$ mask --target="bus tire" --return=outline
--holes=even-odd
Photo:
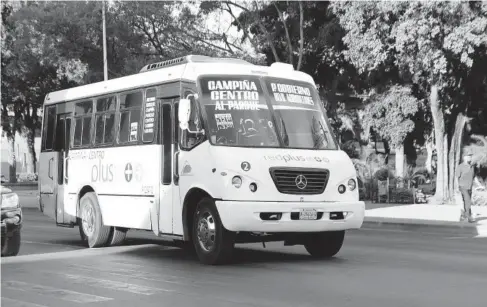
[[[117,227],[110,227],[113,229],[111,229],[108,241],[108,246],[114,246],[121,245],[123,242],[125,240],[128,229],[121,228]]]
[[[110,227],[103,225],[101,211],[98,203],[97,198],[94,192],[87,192],[81,199],[80,204],[80,208],[82,223],[81,222],[83,233],[86,235],[89,247],[92,248],[102,247],[105,246],[109,239],[110,231]]]
[[[329,232],[323,232],[314,234],[306,235],[304,246],[310,255],[315,258],[329,258],[335,256],[340,250],[343,244],[345,235],[345,231],[331,231]]]
[[[235,234],[224,228],[219,215],[214,201],[209,198],[203,198],[198,204],[194,214],[192,234],[192,239],[196,253],[201,263],[211,265],[223,264],[229,261],[233,251],[235,240]]]
[[[88,240],[86,235],[83,230],[82,222],[81,218],[77,218],[77,222],[79,230],[80,237],[83,244],[87,245]]]

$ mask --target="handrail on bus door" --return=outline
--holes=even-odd
[[[174,161],[173,176],[177,179],[179,179],[179,164],[178,159],[180,151],[179,150],[174,153]]]
[[[53,159],[55,158],[51,158],[50,160],[49,158],[48,167],[48,179],[49,177],[52,181],[53,180],[53,176],[51,176],[51,161],[55,160]]]
[[[68,155],[65,159],[64,157],[64,175],[63,173],[64,177],[66,183],[68,179],[68,177],[66,176],[68,171],[67,165],[67,162],[70,158]]]

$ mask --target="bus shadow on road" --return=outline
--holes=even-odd
[[[338,255],[328,259],[316,259],[306,254],[289,253],[272,250],[264,250],[246,247],[236,246],[231,259],[229,259],[225,265],[259,264],[258,263],[322,263],[339,264],[344,263],[348,260],[342,258]],[[142,240],[137,240],[137,245],[146,244],[157,244],[157,246],[151,246],[143,247],[133,250],[122,252],[123,255],[134,257],[140,260],[158,261],[159,260],[169,260],[174,263],[187,264],[194,263],[198,263],[197,256],[188,251],[170,244],[163,244],[152,242],[148,242],[142,243]]]

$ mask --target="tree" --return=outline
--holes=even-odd
[[[59,49],[53,48],[49,38],[35,27],[33,13],[40,14],[34,4],[21,4],[14,8],[7,3],[2,8],[2,22],[5,26],[2,34],[6,43],[2,45],[2,107],[3,128],[13,147],[15,143],[15,133],[26,134],[30,157],[27,170],[34,173],[37,159],[34,147],[35,133],[41,128],[41,120],[38,115],[38,111],[42,109],[44,97],[47,93],[56,89],[65,84],[63,80],[67,78],[80,79],[84,72],[78,61],[69,60],[60,56]],[[16,161],[14,151],[11,150],[11,166],[10,179],[16,178]]]
[[[404,177],[404,143],[407,137],[414,129],[414,123],[413,118],[419,110],[420,102],[413,96],[410,88],[403,86],[393,86],[383,93],[372,95],[369,99],[368,105],[366,106],[363,119],[364,125],[366,131],[372,129],[384,139],[388,141],[391,146],[396,150],[396,175],[400,177]]]
[[[339,16],[341,24],[347,32],[343,40],[348,49],[344,53],[361,73],[370,74],[384,66],[398,69],[402,79],[414,83],[423,94],[429,96],[429,107],[433,118],[435,142],[438,155],[438,166],[436,195],[440,201],[448,201],[453,192],[453,185],[449,183],[449,178],[454,178],[456,163],[448,163],[448,158],[458,154],[458,139],[461,135],[457,133],[453,139],[454,123],[458,115],[468,113],[472,103],[479,103],[470,98],[472,93],[467,81],[474,75],[485,74],[478,71],[475,66],[486,55],[487,37],[487,3],[469,2],[334,2],[332,6],[335,13]],[[460,120],[456,122],[460,127],[464,121]]]

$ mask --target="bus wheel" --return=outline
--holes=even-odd
[[[77,218],[77,223],[79,228],[79,232],[81,239],[81,241],[85,244],[87,244],[87,240],[88,240],[86,235],[83,230],[82,221],[82,219],[81,218]]]
[[[103,247],[108,241],[110,233],[110,227],[104,226],[102,220],[101,212],[95,193],[91,192],[87,192],[82,198],[80,202],[81,219],[82,231],[86,235],[89,248]]]
[[[306,235],[304,246],[310,255],[316,258],[327,258],[332,257],[337,254],[340,250],[342,246],[344,241],[345,231],[336,231],[332,232],[324,232],[313,234]]]
[[[213,200],[208,198],[203,198],[198,204],[194,216],[192,235],[194,247],[199,259],[203,264],[214,265],[224,263],[230,259],[234,246],[235,238],[235,234],[225,229],[222,223]]]
[[[108,241],[108,246],[116,246],[122,244],[126,236],[128,229],[116,227],[111,227],[111,229]]]

